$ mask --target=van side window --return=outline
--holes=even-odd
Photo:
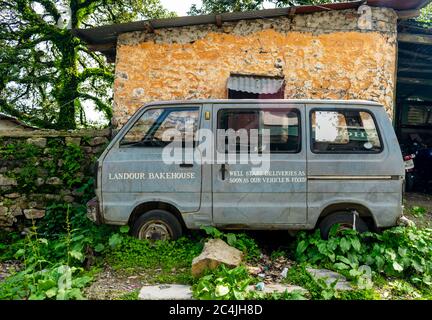
[[[313,153],[377,153],[382,151],[381,140],[373,117],[369,112],[361,110],[315,110],[311,112],[311,148]]]
[[[228,130],[231,129],[237,132],[242,132],[238,130],[246,130],[247,134],[247,139],[242,140],[241,134],[237,137],[236,146],[236,152],[239,153],[244,150],[251,151],[251,136],[251,130],[256,129],[258,133],[258,142],[259,150],[263,150],[262,141],[264,131],[269,133],[270,149],[270,153],[296,153],[300,151],[300,114],[298,110],[290,108],[267,108],[265,109],[236,109],[220,110],[218,113],[218,129]],[[225,135],[225,152],[229,149],[227,145],[229,140]],[[219,151],[222,151],[220,147],[224,142],[218,141]],[[244,140],[247,145],[243,146]]]
[[[120,142],[121,147],[129,146],[140,147],[163,147],[169,144],[175,136],[183,141],[193,141],[197,130],[199,118],[199,108],[167,108],[165,109],[152,109],[145,111],[141,117],[136,122]]]

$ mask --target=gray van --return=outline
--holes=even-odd
[[[323,237],[327,239],[330,229],[337,224],[341,228],[353,228],[361,232],[395,226],[402,215],[402,197],[405,171],[401,151],[391,122],[383,106],[375,102],[351,100],[347,101],[319,100],[198,100],[157,102],[148,104],[139,109],[117,134],[98,160],[96,174],[96,197],[88,202],[88,217],[97,223],[129,225],[133,235],[141,239],[163,240],[179,238],[185,229],[197,229],[204,225],[211,225],[223,229],[286,230],[292,231],[319,228]]]

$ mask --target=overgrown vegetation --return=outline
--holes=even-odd
[[[351,279],[362,289],[370,289],[373,285],[373,279],[379,276],[405,280],[418,289],[428,294],[432,287],[432,260],[432,230],[413,227],[396,227],[385,231],[380,234],[372,233],[359,234],[352,230],[345,230],[343,237],[335,237],[334,233],[336,229],[332,230],[333,234],[327,241],[321,239],[318,231],[313,234],[301,233],[297,240],[296,257],[298,262],[305,262],[315,265],[320,265],[341,272]]]

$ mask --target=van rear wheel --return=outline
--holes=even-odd
[[[326,240],[328,239],[330,231],[334,225],[339,224],[338,232],[344,230],[349,229],[353,229],[353,222],[354,224],[353,214],[349,212],[337,212],[327,216],[323,219],[319,225],[319,228],[321,232],[321,237]],[[364,220],[357,216],[355,219],[355,228],[358,232],[362,233],[368,231],[368,227]]]
[[[164,210],[155,209],[157,210],[152,210],[140,216],[135,222],[132,229],[132,235],[142,240],[148,240],[153,241],[160,240],[164,241],[171,240],[175,240],[179,238],[182,234],[182,228],[180,223],[176,217],[172,214]]]

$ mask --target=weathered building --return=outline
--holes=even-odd
[[[423,6],[427,1],[416,0],[404,1],[391,0],[387,1],[370,0],[317,6],[306,6],[248,12],[147,21],[76,31],[89,45],[90,49],[100,51],[116,62],[116,76],[114,86],[114,110],[113,125],[118,128],[145,102],[160,100],[215,98],[283,97],[290,98],[345,99],[365,99],[381,102],[393,118],[395,96],[397,64],[397,17],[414,15],[410,10]]]

